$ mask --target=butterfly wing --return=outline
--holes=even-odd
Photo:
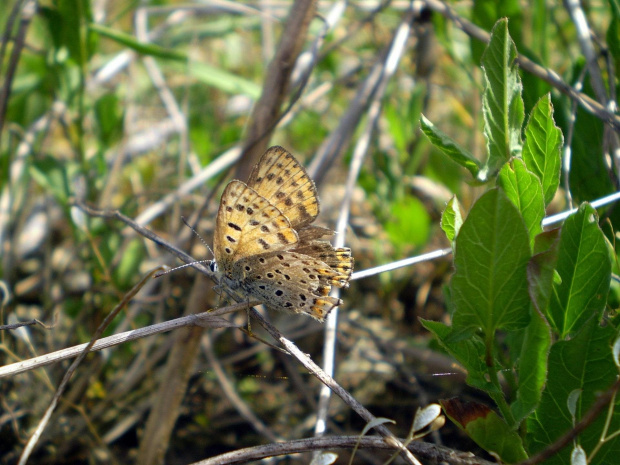
[[[293,252],[311,257],[324,263],[331,269],[330,284],[340,288],[347,288],[353,269],[354,260],[350,248],[334,248],[331,243],[324,241],[318,241],[302,242],[300,238],[300,242]]]
[[[286,250],[295,246],[298,242],[298,237],[296,231],[292,229],[289,221],[276,207],[250,187],[241,181],[233,180],[227,186],[222,195],[216,221],[214,236],[214,254],[217,265],[221,272],[226,273],[231,270],[233,263],[244,258],[261,254],[268,252]]]
[[[240,283],[240,287],[248,294],[260,300],[270,309],[297,313],[304,313],[322,322],[330,311],[336,306],[343,302],[339,299],[329,295],[332,283],[340,282],[340,274],[322,261],[306,255],[288,251],[267,253],[257,256],[247,257],[234,263],[231,275],[234,280]]]
[[[252,171],[247,184],[281,211],[289,220],[292,228],[298,230],[312,223],[319,213],[319,205],[318,196],[315,185],[302,166],[288,151],[281,147],[275,145],[266,151]]]

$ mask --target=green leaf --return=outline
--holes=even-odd
[[[611,264],[604,236],[598,225],[598,217],[595,209],[586,203],[581,205],[577,213],[567,219],[562,228],[557,269],[561,282],[555,285],[551,298],[547,316],[553,328],[562,339],[576,332],[592,317],[599,319],[604,309],[611,278]]]
[[[471,327],[480,327],[488,338],[498,329],[516,329],[526,327],[529,321],[526,269],[530,254],[529,237],[522,218],[517,210],[502,191],[496,188],[489,191],[477,200],[460,230],[456,240],[455,251],[455,272],[451,281],[452,300],[455,310],[453,322],[454,328]]]
[[[523,161],[515,158],[508,163],[504,165],[500,171],[498,179],[498,185],[502,187],[507,196],[520,212],[529,232],[531,245],[533,248],[535,237],[542,232],[542,226],[541,222],[545,215],[542,187],[538,177],[533,173],[528,171]]]
[[[88,26],[90,30],[110,39],[133,50],[138,53],[159,58],[185,62],[187,61],[187,57],[184,53],[164,48],[152,43],[145,43],[138,40],[133,36],[105,26],[96,23],[92,23]]]
[[[484,405],[473,402],[466,402],[455,399],[441,401],[444,411],[449,418],[462,429],[481,447],[488,452],[500,457],[503,463],[515,463],[525,460],[527,456],[520,437],[504,420],[493,411]]]
[[[189,74],[204,83],[215,87],[225,92],[233,94],[244,94],[256,100],[261,96],[261,87],[254,83],[238,76],[207,64],[193,61],[189,63]]]
[[[442,214],[441,221],[441,227],[450,241],[453,242],[458,233],[463,222],[463,218],[461,212],[460,205],[456,196],[453,196],[448,203]]]
[[[527,422],[527,442],[530,453],[536,453],[546,448],[574,426],[574,421],[579,421],[597,399],[599,395],[614,383],[619,373],[612,358],[611,345],[616,336],[616,330],[612,325],[600,326],[597,318],[591,318],[574,339],[557,342],[551,349],[549,357],[549,368],[547,386],[542,396],[541,404]],[[582,445],[589,457],[594,447],[598,446],[605,423],[606,414],[602,413],[573,441]],[[620,452],[620,435],[603,443],[591,464],[608,464],[617,463]],[[545,465],[556,465],[569,463],[573,440],[558,453],[545,460]],[[616,432],[620,429],[620,397],[617,395],[609,428],[609,433]],[[569,396],[576,390],[582,391],[576,403],[576,419],[573,419],[568,407]]]
[[[551,332],[544,318],[538,312],[532,311],[529,325],[526,329],[518,367],[518,389],[516,395],[516,400],[511,406],[511,410],[517,424],[525,418],[538,406],[546,380],[548,355],[551,343]]]
[[[482,165],[474,156],[433,125],[434,124],[423,115],[420,116],[420,126],[422,131],[433,145],[439,149],[455,162],[468,170],[473,176],[477,178]]]
[[[553,108],[549,94],[545,94],[535,106],[529,118],[525,132],[525,143],[523,149],[523,159],[528,169],[537,175],[543,186],[545,205],[548,205],[553,198],[558,187],[560,179],[561,155],[561,150],[563,143],[563,136],[561,131],[555,124],[553,117]]]
[[[483,114],[485,123],[484,132],[487,139],[488,156],[487,165],[487,176],[495,172],[512,157],[520,157],[522,148],[521,143],[521,131],[524,118],[523,100],[521,96],[522,86],[518,71],[516,47],[508,34],[507,20],[499,20],[493,29],[489,44],[482,58],[483,71],[485,86],[483,97]]]
[[[467,370],[467,377],[466,382],[472,386],[487,392],[493,392],[497,394],[501,394],[486,378],[488,371],[484,363],[485,349],[484,343],[479,336],[471,335],[467,338],[454,337],[455,332],[453,328],[442,323],[420,318],[420,322],[427,330],[431,332],[440,345]]]

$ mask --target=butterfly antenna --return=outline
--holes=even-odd
[[[213,257],[215,255],[214,254],[211,248],[195,229],[192,225],[189,224],[185,218],[186,217],[181,217],[181,218],[183,222],[196,236],[210,252]]]
[[[170,269],[156,274],[155,276],[156,278],[164,275],[184,268],[189,267],[197,263],[205,263],[210,266],[213,260],[205,259],[206,260],[195,261],[191,263],[184,264]],[[191,226],[185,218],[186,217],[181,217],[184,224],[191,229],[191,230],[206,247],[214,257],[213,251],[202,237],[198,233],[193,226]]]
[[[206,259],[206,260],[195,261],[190,263],[185,264],[172,268],[168,270],[157,273],[154,277],[157,278],[172,272],[175,271],[188,267],[190,267],[197,263],[205,263],[209,264],[213,261],[211,260]]]

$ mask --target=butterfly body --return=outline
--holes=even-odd
[[[238,297],[249,296],[262,302],[270,309],[306,314],[322,322],[331,309],[340,304],[342,300],[328,295],[332,286],[346,287],[352,271],[353,261],[349,248],[334,248],[329,242],[318,240],[323,236],[333,234],[331,230],[311,225],[319,212],[319,201],[314,183],[294,157],[281,147],[273,147],[267,150],[253,170],[247,184],[237,180],[230,181],[222,196],[217,216],[214,242],[215,268],[221,284],[225,285]]]

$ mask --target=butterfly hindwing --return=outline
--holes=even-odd
[[[301,241],[294,250],[294,252],[308,256],[321,261],[327,265],[333,272],[331,278],[330,284],[337,287],[344,288],[348,287],[350,278],[353,271],[353,265],[354,261],[349,248],[334,248],[329,242],[316,240],[305,243]]]
[[[322,322],[326,316],[333,308],[341,303],[340,299],[330,296],[331,284],[337,281],[339,277],[337,272],[320,260],[299,253],[288,251],[272,252],[256,256],[248,257],[238,261],[233,266],[231,274],[233,279],[240,282],[240,287],[247,293],[259,299],[270,309],[306,314]]]

